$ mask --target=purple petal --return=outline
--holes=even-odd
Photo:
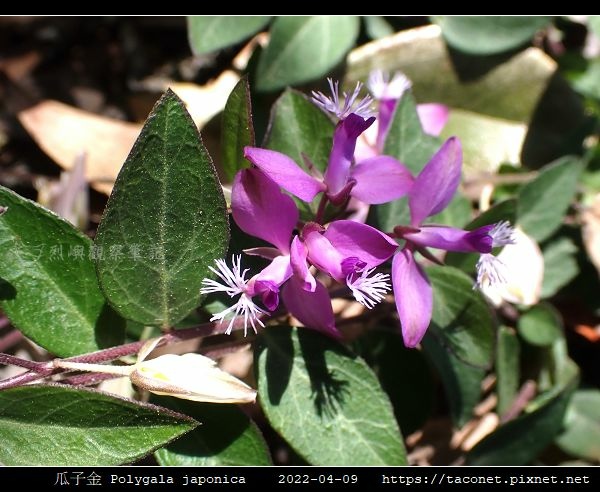
[[[245,249],[242,252],[250,256],[258,256],[270,260],[272,260],[281,255],[281,251],[279,249],[271,247],[258,247]]]
[[[254,147],[244,147],[244,154],[246,158],[260,169],[282,188],[292,194],[304,201],[309,202],[320,192],[325,190],[325,185],[320,181],[308,174],[303,170],[289,157],[284,154],[275,151]]]
[[[339,220],[330,224],[325,233],[324,236],[343,258],[355,257],[365,262],[369,268],[379,265],[391,257],[398,247],[397,243],[392,239],[369,225],[347,220]]]
[[[462,161],[462,151],[460,141],[455,137],[450,137],[432,158],[417,177],[409,194],[409,206],[411,214],[411,225],[419,226],[426,217],[436,214],[444,209],[452,199],[457,190],[460,181]]]
[[[247,285],[248,291],[247,293],[252,297],[255,293],[261,293],[260,287],[253,285],[261,282],[265,282],[279,286],[281,285],[292,276],[293,272],[289,255],[282,255],[273,259],[271,263],[260,272],[250,279]]]
[[[339,122],[334,132],[333,143],[324,180],[327,187],[327,194],[333,196],[337,195],[344,187],[347,183],[356,145],[356,141],[359,135],[369,127],[376,120],[373,117],[366,120],[352,112],[347,118]]]
[[[488,234],[493,227],[493,224],[470,231],[444,226],[421,226],[419,232],[402,234],[405,239],[421,247],[431,247],[448,251],[489,253],[492,249],[492,237]]]
[[[417,104],[417,112],[424,132],[433,136],[439,136],[447,122],[449,113],[448,107],[444,105],[435,103]]]
[[[319,232],[311,232],[304,236],[304,241],[308,251],[308,260],[320,270],[327,273],[337,281],[344,282],[345,276],[342,271],[342,263],[344,257],[331,243],[324,235]]]
[[[379,103],[379,108],[377,120],[378,122],[378,129],[376,145],[380,152],[383,152],[385,141],[398,101],[398,99],[382,99]]]
[[[360,162],[351,169],[350,176],[357,181],[350,193],[354,197],[368,204],[379,204],[388,202],[399,198],[407,194],[413,185],[414,179],[409,170],[400,161],[388,156],[377,156]]]
[[[317,330],[328,336],[338,340],[342,339],[342,334],[335,328],[335,320],[330,298],[327,289],[319,282],[317,282],[315,292],[309,292],[303,289],[302,282],[293,277],[284,287],[282,293],[283,300],[289,312],[301,322],[305,327]]]
[[[252,298],[256,295],[261,295],[263,304],[271,311],[275,310],[279,303],[279,287],[292,276],[293,272],[291,267],[289,254],[275,257],[272,262],[258,274],[251,278],[247,285],[247,294]]]
[[[425,333],[431,321],[433,296],[430,284],[422,268],[415,262],[412,252],[405,248],[395,255],[392,264],[392,280],[397,310],[399,315],[404,343],[406,347],[413,348],[419,344]]]
[[[316,281],[309,269],[307,262],[308,249],[302,242],[298,236],[295,236],[292,242],[290,255],[291,257],[291,264],[294,275],[303,282],[302,284],[302,288],[307,291],[314,292],[316,285]]]
[[[257,169],[245,169],[236,174],[232,187],[232,215],[237,224],[244,232],[262,239],[276,246],[282,253],[287,254],[293,229],[295,228],[299,217],[299,212],[292,198],[282,193],[276,183]]]

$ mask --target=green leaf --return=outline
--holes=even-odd
[[[427,134],[423,131],[417,111],[415,99],[411,92],[406,91],[397,105],[385,141],[383,154],[395,157],[407,166],[414,175],[418,174],[433,155],[440,147],[440,140]]]
[[[124,335],[124,322],[107,304],[98,286],[93,263],[90,257],[92,243],[89,238],[77,231],[71,224],[35,203],[21,197],[10,190],[0,186],[0,205],[9,209],[0,217],[0,305],[13,324],[34,341],[55,355],[66,357],[93,351],[120,343]]]
[[[365,336],[361,336],[354,344],[354,349],[366,361],[376,374],[384,390],[390,399],[397,421],[405,434],[409,434],[421,428],[430,415],[433,409],[434,389],[431,370],[422,351],[405,348],[397,326],[397,333],[390,333],[378,330],[369,331]],[[405,395],[412,395],[408,399]]]
[[[235,44],[249,37],[259,31],[267,25],[271,18],[270,16],[190,16],[187,18],[188,24],[188,35],[189,43],[194,54],[198,55],[212,52]]]
[[[230,183],[239,169],[249,167],[249,163],[244,156],[244,146],[255,146],[254,130],[252,120],[252,112],[250,94],[250,90],[247,76],[243,76],[233,89],[228,99],[223,112],[222,121],[222,167],[225,176]]]
[[[522,187],[518,196],[518,222],[526,233],[539,242],[543,241],[552,235],[561,225],[565,214],[577,190],[577,184],[583,168],[581,163],[578,159],[566,156],[543,168],[537,177]]]
[[[433,224],[440,224],[458,228],[464,228],[467,223],[471,221],[472,211],[471,204],[468,199],[459,193],[457,193],[452,200],[444,210],[437,214],[428,218],[426,222]]]
[[[460,271],[451,267],[432,266],[427,269],[427,274],[433,288],[433,313],[431,325],[429,329],[442,345],[450,351],[460,360],[469,365],[486,369],[491,365],[494,350],[495,326],[489,307],[483,297],[478,291],[473,289],[473,283],[472,279]]]
[[[363,361],[350,353],[340,345],[317,333],[306,329],[295,330],[285,326],[266,330],[260,335],[256,366],[258,373],[259,401],[270,423],[295,450],[311,464],[324,466],[331,465],[374,465],[378,466],[406,464],[406,455],[402,438],[389,401],[372,371]]]
[[[508,16],[435,16],[431,19],[439,25],[446,40],[451,46],[466,53],[478,55],[487,55],[499,53],[520,47],[532,39],[536,32],[549,24],[551,17],[531,16],[520,17]]]
[[[153,397],[152,402],[189,416],[202,424],[181,438],[156,451],[155,455],[160,465],[165,466],[264,466],[272,464],[264,439],[255,424],[235,405],[228,405],[192,402],[166,397]]]
[[[132,462],[150,453],[155,449],[196,427],[197,423],[188,417],[151,405],[143,404],[87,389],[79,389],[55,384],[18,387],[0,392],[0,432],[2,439],[0,450],[0,462],[6,465],[87,466],[119,465]]]
[[[578,389],[574,394],[567,409],[564,423],[565,429],[557,438],[556,443],[563,451],[575,456],[596,461],[600,461],[600,392],[596,389]]]
[[[523,146],[527,132],[527,126],[521,123],[459,109],[452,109],[448,121],[441,134],[445,138],[456,136],[460,138],[463,152],[463,173],[467,176],[476,176],[486,172],[491,173],[496,172],[502,163],[521,163],[520,151]]]
[[[532,404],[523,415],[503,425],[476,445],[467,456],[467,463],[471,465],[484,466],[515,466],[528,464],[539,455],[561,430],[563,426],[563,420],[569,401],[578,381],[578,373],[576,365],[571,363],[567,376],[564,383],[556,386],[553,390],[544,395],[544,402],[539,405]]]
[[[96,236],[96,245],[104,254],[96,260],[99,282],[106,296],[117,311],[127,318],[144,324],[170,327],[182,319],[199,304],[201,280],[210,275],[209,267],[215,258],[222,258],[227,248],[229,233],[225,200],[210,157],[203,145],[195,125],[177,96],[170,89],[156,104],[142,130],[116,181]]]
[[[545,245],[542,251],[544,259],[544,275],[541,292],[541,298],[547,298],[552,296],[576,277],[579,272],[579,267],[575,256],[577,252],[577,247],[571,239],[566,237],[560,237]]]
[[[325,172],[331,149],[334,127],[330,119],[301,93],[288,88],[277,100],[273,106],[269,126],[269,131],[265,141],[265,148],[278,151],[289,156],[301,166],[305,165],[303,155],[307,156],[318,170]]]
[[[573,86],[577,91],[586,96],[600,100],[600,59],[596,59],[590,61],[584,72],[573,81]]]
[[[324,75],[339,63],[350,48],[354,45],[359,29],[359,19],[354,16],[320,16],[306,17],[299,16],[295,17],[278,17],[274,22],[270,31],[271,36],[268,46],[260,55],[257,70],[257,88],[262,91],[272,91],[291,85],[315,79]]]
[[[520,346],[519,341],[514,331],[510,328],[503,326],[499,328],[498,337],[496,364],[496,371],[497,381],[496,390],[498,398],[497,413],[502,417],[511,406],[518,392],[520,380]]]
[[[540,49],[530,48],[517,54],[507,53],[492,57],[474,57],[449,51],[436,25],[400,31],[392,37],[375,41],[352,51],[348,56],[345,87],[350,87],[358,81],[366,81],[371,70],[402,71],[411,79],[414,93],[419,102],[439,102],[451,108],[448,132],[454,126],[459,137],[464,137],[465,161],[463,172],[467,178],[479,179],[480,169],[488,171],[498,164],[498,159],[503,156],[513,161],[519,155],[524,165],[539,167],[569,152],[578,153],[582,137],[575,138],[586,121],[582,101],[559,72],[556,62]],[[478,124],[482,133],[488,135],[485,139],[477,138],[479,147],[472,143]],[[523,142],[522,135],[529,125],[529,130]],[[454,113],[457,108],[469,113]]]
[[[470,420],[473,414],[473,410],[481,398],[481,385],[486,373],[484,369],[479,368],[468,365],[456,357],[453,352],[442,346],[437,338],[428,332],[422,342],[424,350],[433,365],[437,370],[442,381],[449,403],[451,416],[455,426],[460,427]]]
[[[518,321],[518,332],[527,342],[533,345],[544,347],[550,346],[557,340],[562,337],[562,325],[559,314],[550,304],[538,304],[530,309],[521,316]]]
[[[370,39],[377,39],[392,35],[394,31],[393,27],[381,16],[363,16],[362,18],[365,26],[365,30],[367,34]]]

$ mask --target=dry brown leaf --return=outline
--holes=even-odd
[[[590,206],[583,210],[581,217],[583,224],[582,233],[583,241],[588,257],[600,273],[600,193],[594,197],[594,198]]]
[[[141,125],[116,120],[93,114],[53,100],[46,100],[18,114],[20,122],[44,151],[64,169],[70,170],[77,158],[83,151],[86,155],[86,177],[97,191],[109,194],[117,175],[140,131]]]
[[[52,100],[46,100],[18,114],[19,120],[37,143],[48,155],[64,169],[70,170],[77,156],[83,152],[87,154],[86,167],[86,177],[93,188],[103,193],[110,194],[115,180],[141,129],[141,125],[104,117]],[[238,75],[231,71],[225,71],[214,81],[202,87],[192,84],[177,83],[169,85],[183,100],[196,124],[201,127],[223,109],[231,91],[239,79]]]

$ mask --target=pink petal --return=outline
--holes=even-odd
[[[436,103],[417,104],[417,112],[424,132],[433,136],[439,136],[447,122],[449,113],[448,107],[444,105]]]
[[[302,288],[307,291],[314,292],[316,287],[316,281],[309,269],[307,262],[308,249],[300,239],[298,236],[295,236],[291,245],[291,265],[295,276],[297,277],[298,281],[302,280]]]
[[[382,204],[399,198],[407,194],[411,189],[414,179],[409,170],[400,161],[388,156],[377,156],[360,162],[351,169],[350,176],[357,181],[351,191],[352,196],[368,204]]]
[[[324,234],[324,236],[343,258],[355,257],[365,262],[369,268],[379,265],[391,257],[398,247],[397,243],[392,239],[371,226],[364,224],[348,220],[339,220],[330,224]]]
[[[375,118],[370,118],[366,120],[352,112],[348,117],[338,123],[334,133],[332,148],[324,178],[327,188],[327,194],[331,196],[337,195],[344,187],[348,180],[350,168],[353,161],[357,138],[375,121]]]
[[[378,149],[382,154],[383,152],[386,137],[394,115],[399,99],[394,98],[392,99],[382,99],[379,103],[378,120],[379,125],[376,143]]]
[[[284,154],[275,151],[254,147],[244,147],[244,154],[246,158],[260,169],[282,188],[292,194],[304,201],[309,202],[320,192],[325,190],[325,185],[320,181],[308,174],[303,170],[289,157]]]
[[[310,232],[304,236],[305,244],[308,250],[308,260],[320,270],[328,274],[337,281],[344,282],[345,276],[342,271],[342,263],[344,257],[330,242],[324,235],[319,232]]]
[[[293,272],[290,261],[290,255],[282,255],[277,257],[266,267],[260,272],[250,279],[248,283],[248,294],[252,296],[251,286],[256,282],[269,282],[276,285],[281,285],[292,276]]]
[[[272,244],[285,254],[289,253],[289,246],[292,233],[298,222],[299,212],[292,198],[282,193],[276,183],[260,171],[256,169],[245,169],[236,174],[232,187],[232,215],[239,227],[245,232],[251,235],[262,239]]]
[[[392,280],[397,310],[399,315],[404,343],[406,347],[413,348],[419,344],[424,335],[431,321],[433,296],[430,284],[422,268],[415,262],[412,252],[405,248],[395,255],[392,264]]]
[[[338,340],[342,339],[342,334],[335,328],[335,320],[328,291],[320,282],[317,282],[315,292],[309,292],[303,289],[302,282],[293,277],[284,287],[282,293],[282,297],[285,304],[290,313],[300,321],[305,327],[317,330],[328,336]]]
[[[462,160],[462,151],[460,141],[455,137],[450,137],[418,175],[409,194],[409,206],[411,214],[411,225],[419,226],[426,217],[437,214],[445,208],[452,199],[460,183]]]
[[[402,234],[405,239],[421,247],[431,247],[448,251],[489,253],[492,249],[492,237],[488,234],[494,225],[484,226],[473,231],[468,231],[451,227],[443,226],[428,226],[421,226],[419,232]]]

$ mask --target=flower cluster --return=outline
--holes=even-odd
[[[233,182],[231,205],[233,218],[243,232],[267,242],[270,246],[246,250],[245,254],[262,256],[271,262],[260,272],[247,280],[247,270],[242,270],[240,256],[234,257],[231,270],[222,259],[213,271],[220,280],[204,279],[201,293],[224,292],[232,298],[239,296],[234,305],[213,316],[212,320],[222,321],[232,313],[227,330],[231,331],[235,318],[243,316],[245,331],[250,325],[255,332],[257,325],[264,326],[262,317],[278,308],[281,299],[290,313],[306,326],[338,339],[342,337],[336,326],[328,285],[333,281],[346,286],[356,300],[370,310],[393,290],[405,345],[412,348],[419,344],[431,321],[433,300],[432,289],[424,269],[418,264],[415,254],[437,261],[428,248],[450,251],[480,253],[477,282],[487,284],[502,281],[502,266],[492,253],[493,248],[512,243],[512,228],[506,223],[492,224],[470,231],[427,223],[428,218],[442,211],[451,201],[459,186],[462,163],[461,143],[454,137],[448,139],[417,176],[413,176],[406,166],[393,157],[382,154],[383,144],[398,102],[411,83],[400,73],[389,80],[379,71],[370,76],[369,87],[378,105],[377,116],[372,116],[372,97],[358,99],[362,86],[358,83],[352,94],[339,95],[337,82],[329,81],[333,96],[313,92],[313,102],[324,111],[333,115],[337,120],[327,167],[323,176],[307,172],[288,156],[276,151],[255,147],[245,147],[245,156],[253,166],[238,172]],[[398,225],[391,231],[381,232],[356,216],[349,220],[347,213],[349,202],[364,207],[392,201],[407,196],[411,223]],[[447,119],[447,109],[440,105],[426,105],[419,113],[423,128],[430,133],[439,134]],[[315,217],[307,221],[300,221],[300,212],[292,196],[308,204],[318,197],[319,206]],[[375,271],[392,258],[391,274]],[[375,126],[375,136],[366,133]],[[265,310],[255,303],[259,298]]]

